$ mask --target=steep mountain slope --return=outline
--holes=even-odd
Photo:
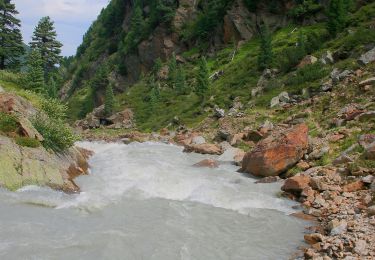
[[[110,2],[109,6],[103,10],[98,19],[90,28],[85,36],[82,44],[78,49],[75,59],[70,66],[67,81],[61,92],[62,97],[66,99],[76,91],[81,91],[79,96],[82,102],[90,105],[82,111],[74,111],[75,116],[81,117],[94,107],[103,104],[104,88],[95,82],[95,77],[102,70],[106,70],[109,75],[109,79],[114,82],[117,92],[124,92],[130,86],[138,82],[142,75],[147,75],[160,62],[167,62],[175,52],[178,62],[194,64],[200,53],[212,57],[227,46],[239,46],[258,35],[260,25],[265,23],[273,30],[277,30],[295,22],[294,28],[300,24],[311,24],[324,20],[323,9],[327,1],[320,1],[316,4],[294,1],[245,1],[241,0],[199,1],[186,0],[182,1],[156,0],[150,2],[117,0]],[[253,44],[253,55],[258,54]],[[257,3],[254,7],[251,2]]]

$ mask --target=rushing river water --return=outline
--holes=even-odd
[[[13,193],[4,190],[0,190],[0,259],[70,259],[185,260],[287,259],[300,245],[305,222],[287,215],[292,212],[293,202],[278,198],[279,184],[255,184],[253,179],[235,172],[237,168],[229,164],[223,164],[217,169],[194,168],[193,164],[208,157],[200,155],[182,153],[182,148],[170,145],[153,143],[122,145],[124,144],[80,143],[81,146],[94,150],[96,154],[90,159],[91,171],[90,176],[80,177],[77,181],[82,190],[81,194],[69,195],[48,189],[30,186]]]

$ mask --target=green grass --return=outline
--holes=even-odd
[[[0,112],[0,132],[7,133],[16,132],[18,128],[18,122],[16,117],[12,115],[7,114]]]
[[[25,137],[16,137],[16,139],[15,139],[17,144],[24,147],[35,148],[37,148],[41,146],[41,143],[37,140],[33,138]]]

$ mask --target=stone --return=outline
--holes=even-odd
[[[375,142],[375,134],[362,134],[364,135],[360,135],[359,138],[358,143],[364,148],[368,147],[370,145],[374,142]]]
[[[329,79],[328,81],[322,84],[321,89],[323,92],[331,91],[333,87],[333,83],[332,79]]]
[[[318,243],[323,241],[324,239],[323,235],[322,235],[318,233],[314,233],[312,234],[308,234],[304,235],[304,238],[307,243],[311,245]]]
[[[278,97],[280,101],[281,102],[285,103],[289,103],[290,102],[290,98],[288,93],[284,91],[285,92],[280,93]]]
[[[221,109],[217,107],[215,107],[214,110],[214,116],[218,118],[222,118],[225,117],[225,110],[223,109]]]
[[[310,179],[310,177],[308,176],[301,175],[299,176],[295,176],[287,179],[281,189],[284,191],[294,193],[301,193],[305,188],[309,187]]]
[[[375,85],[375,77],[370,77],[372,78],[369,78],[360,82],[359,85],[361,87],[368,85]]]
[[[260,129],[258,129],[260,133],[264,135],[266,134],[270,131],[274,129],[274,127],[273,123],[268,120],[267,120],[258,128]]]
[[[219,163],[215,160],[211,159],[207,159],[203,160],[193,165],[194,167],[209,168],[217,168],[219,167]]]
[[[298,168],[304,171],[310,168],[310,166],[307,162],[303,161],[300,161],[297,165]]]
[[[5,91],[3,87],[1,85],[0,87],[0,93],[4,93]]]
[[[134,115],[131,109],[126,109],[122,111],[117,113],[106,119],[108,120],[108,124],[112,127],[109,128],[121,129],[121,128],[125,129],[129,129],[134,127],[135,125],[133,120],[134,116]]]
[[[37,114],[37,110],[33,107],[31,103],[23,98],[11,93],[4,92],[0,92],[0,112],[6,113],[9,114],[13,114],[20,115],[28,119],[36,115]]]
[[[315,63],[319,60],[314,56],[310,55],[307,55],[307,56],[303,58],[297,67],[300,68],[302,68],[308,65],[316,64]]]
[[[16,190],[27,185],[33,185],[46,186],[67,192],[75,192],[79,191],[79,187],[74,182],[74,178],[80,175],[87,174],[88,168],[87,158],[92,154],[86,150],[73,147],[61,154],[57,154],[48,151],[42,147],[34,148],[22,147],[17,145],[9,137],[0,136],[0,186],[4,187],[12,191]]]
[[[285,130],[277,131],[268,137],[259,142],[254,149],[245,155],[241,171],[263,177],[272,176],[276,176],[287,170],[301,160],[304,155],[307,151],[308,145],[308,128],[306,124],[301,124]]]
[[[335,219],[329,222],[327,227],[330,232],[330,234],[331,236],[343,234],[347,229],[347,222],[345,220],[341,220]]]
[[[281,178],[278,176],[271,176],[269,177],[265,177],[255,182],[256,184],[260,184],[273,183],[281,181]]]
[[[192,142],[190,142],[194,145],[198,145],[205,144],[206,142],[205,138],[201,136],[197,136],[192,138]]]
[[[221,140],[228,141],[231,135],[228,131],[224,129],[220,129],[220,131],[219,129],[216,135],[216,140]]]
[[[244,155],[245,157],[245,152],[241,149],[232,147],[228,147],[230,148],[225,149],[224,153],[220,156],[218,158],[219,161],[228,162],[232,162],[237,165],[240,165],[242,162]]]
[[[278,96],[273,98],[272,99],[270,105],[271,108],[273,108],[280,105],[280,101]]]
[[[375,61],[375,47],[373,48],[367,52],[362,55],[361,56],[358,60],[358,63],[363,66],[364,66]]]
[[[332,52],[330,52],[329,50],[325,52],[320,59],[320,62],[325,65],[330,64],[334,64],[335,60],[334,60]]]
[[[209,144],[205,143],[206,144],[199,144],[195,145],[193,144],[185,145],[184,153],[185,152],[189,152],[187,153],[193,152],[203,154],[221,155],[222,153],[222,149],[217,145],[213,144]]]
[[[365,186],[363,182],[364,181],[359,180],[354,182],[353,182],[349,184],[343,186],[342,189],[345,192],[353,192],[357,191],[362,190],[366,187]]]
[[[23,117],[19,117],[18,119],[18,123],[20,127],[21,135],[27,137],[35,139],[41,142],[45,140],[44,139],[42,135],[36,130],[32,124],[27,118]]]
[[[360,255],[360,256],[364,256],[368,255],[368,250],[366,249],[367,245],[366,241],[364,240],[359,240],[355,242],[355,245],[354,252]]]
[[[375,176],[369,175],[366,176],[362,178],[362,182],[366,184],[370,184],[375,180]]]

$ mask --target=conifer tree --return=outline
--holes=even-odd
[[[105,107],[104,111],[106,116],[111,116],[114,110],[114,102],[115,102],[114,98],[113,87],[113,83],[112,83],[107,86],[105,96]]]
[[[328,9],[327,17],[328,16],[327,28],[328,30],[332,35],[334,37],[336,36],[338,32],[342,31],[346,26],[347,18],[346,18],[349,5],[347,6],[345,2],[345,0],[331,0]]]
[[[261,70],[268,68],[272,65],[273,59],[272,42],[272,38],[268,28],[265,24],[261,27],[261,31],[260,34],[261,40],[260,53],[258,59],[258,68]]]
[[[137,43],[139,42],[143,35],[142,34],[144,27],[144,21],[141,4],[139,0],[136,0],[134,4],[134,8],[130,23],[128,35],[127,33],[124,43],[124,49],[125,53],[127,53],[136,47]]]
[[[209,73],[206,60],[204,57],[202,57],[199,63],[199,69],[197,77],[197,81],[196,92],[199,97],[203,100],[204,100],[204,96],[205,96],[209,89]]]
[[[39,92],[45,92],[45,85],[43,67],[43,62],[40,51],[37,49],[33,49],[30,53],[27,60],[27,73],[26,78],[28,86],[28,88],[34,91]]]
[[[98,90],[106,88],[109,83],[108,78],[108,69],[107,65],[101,65],[97,70],[95,76],[92,80],[91,85],[94,91],[94,92]]]
[[[182,66],[179,66],[176,73],[176,79],[175,86],[177,93],[181,94],[185,94],[186,92],[186,79],[185,74],[181,67]]]
[[[168,65],[169,71],[168,77],[169,81],[170,81],[174,84],[176,81],[177,64],[176,57],[175,53],[173,53]]]
[[[48,96],[52,98],[57,98],[58,96],[57,89],[57,85],[55,80],[54,77],[50,77],[47,84],[46,88]]]
[[[25,50],[23,45],[21,32],[20,31],[20,20],[15,17],[19,13],[15,8],[15,4],[12,3],[11,0],[0,0],[0,69],[13,68],[18,67],[19,63],[19,58],[23,55]]]
[[[57,35],[54,27],[54,23],[48,16],[41,18],[38,24],[34,31],[30,45],[32,49],[38,48],[40,51],[42,57],[44,70],[45,78],[48,78],[48,73],[54,70],[56,64],[60,64],[62,59],[61,55],[61,50],[62,44],[56,39]]]

